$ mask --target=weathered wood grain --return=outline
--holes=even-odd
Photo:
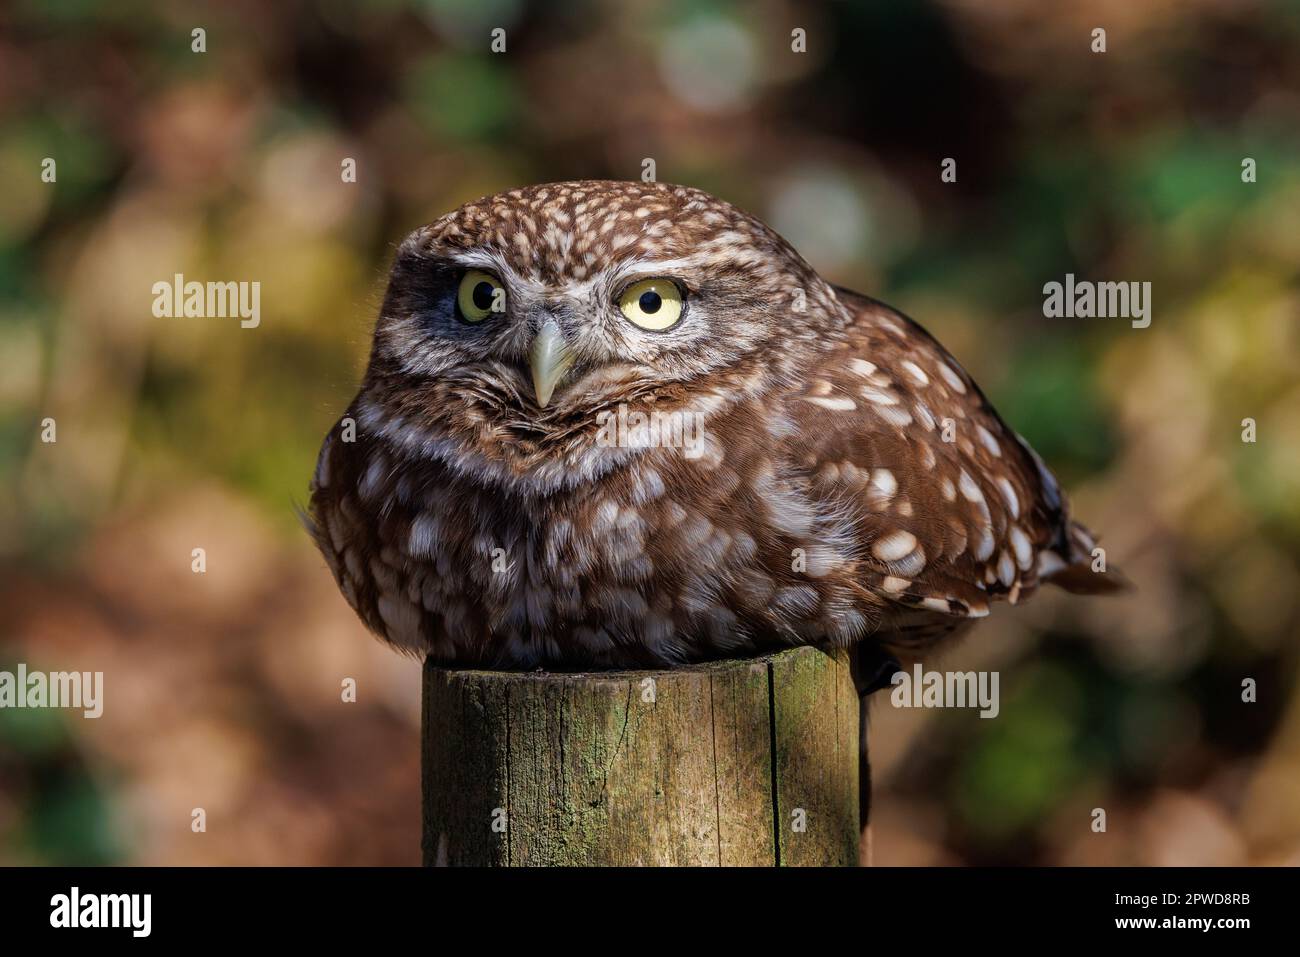
[[[426,865],[513,866],[572,865],[699,865],[852,864],[857,862],[857,704],[845,653],[802,648],[759,659],[723,662],[674,671],[565,674],[456,671],[425,664],[423,713],[423,855]]]

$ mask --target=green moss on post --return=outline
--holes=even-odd
[[[423,698],[423,853],[425,865],[849,865],[857,863],[857,705],[846,653],[802,648],[759,659],[714,663],[676,671],[563,674],[456,671],[425,664]]]

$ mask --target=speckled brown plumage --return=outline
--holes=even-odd
[[[894,652],[921,651],[985,614],[996,599],[1021,600],[1056,577],[1075,590],[1107,590],[1108,575],[1081,574],[1093,545],[1037,455],[1004,424],[960,366],[919,326],[883,304],[826,283],[788,244],[759,221],[700,190],[658,184],[578,181],[516,190],[470,203],[410,235],[398,250],[364,382],[347,413],[356,423],[354,442],[337,426],[327,436],[311,489],[312,531],[345,596],[368,626],[396,646],[446,662],[504,668],[664,666],[803,643],[870,644]],[[602,412],[673,413],[702,427],[693,448],[601,443]],[[631,281],[669,277],[686,293],[682,319],[665,331],[644,331],[621,315],[616,299]],[[529,350],[543,323],[554,323],[573,364],[544,407],[529,380]],[[506,310],[472,326],[456,317],[456,286],[468,268],[492,273],[505,289]]]

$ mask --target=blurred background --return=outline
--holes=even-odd
[[[941,666],[1001,672],[1001,717],[874,707],[874,861],[884,864],[1300,864],[1300,269],[1300,3],[1257,0],[843,2],[526,3],[521,0],[385,0],[364,5],[13,0],[0,14],[0,669],[99,670],[107,677],[103,718],[51,710],[0,710],[0,863],[418,864],[419,664],[385,650],[362,630],[296,520],[321,439],[355,393],[392,248],[412,228],[482,194],[533,182],[590,177],[636,179],[652,157],[660,180],[703,187],[767,219],[827,277],[891,302],[935,332],[1049,463],[1138,591],[1120,600],[1077,600],[1048,590],[1020,609],[1003,608]],[[1042,285],[1065,276],[1153,283],[1153,323],[1042,317]],[[262,282],[260,327],[242,330],[236,320],[154,318],[152,284],[173,277]],[[1107,809],[1107,833],[1091,832],[1092,808]],[[506,29],[506,53],[488,52],[494,27]],[[940,182],[943,158],[957,159],[957,182]],[[207,549],[207,573],[190,571],[194,547]],[[206,809],[208,833],[191,833],[194,807]],[[44,417],[56,419],[57,443],[39,440]],[[57,183],[41,182],[43,158],[57,160]],[[1258,702],[1242,703],[1243,679],[1257,681]],[[1245,417],[1257,420],[1258,442],[1241,441]],[[206,53],[191,52],[192,29],[206,30]],[[1258,182],[1242,183],[1244,158],[1256,160]],[[806,30],[806,53],[791,52],[793,29]],[[357,702],[340,700],[346,677],[357,680]],[[1096,27],[1106,29],[1106,53],[1091,52]],[[346,157],[356,159],[357,182],[340,179]]]

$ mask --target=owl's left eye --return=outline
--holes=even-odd
[[[683,311],[683,298],[680,288],[671,280],[660,278],[640,280],[632,284],[618,298],[619,307],[625,317],[640,328],[655,331],[666,330],[677,323]]]
[[[472,269],[466,272],[459,285],[457,296],[457,307],[461,318],[468,322],[475,323],[482,321],[492,314],[504,312],[505,306],[505,289],[502,283],[494,276],[484,271]]]

